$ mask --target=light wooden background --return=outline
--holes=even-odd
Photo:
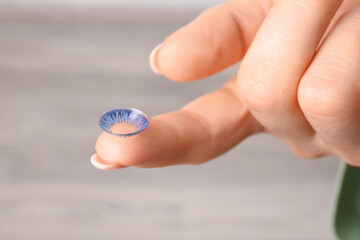
[[[148,65],[148,57],[152,49],[169,34],[195,17],[201,9],[178,9],[101,7],[75,6],[39,6],[0,4],[0,240],[24,239],[145,240],[191,240],[230,240],[234,239],[253,240],[332,240],[330,225],[331,204],[338,160],[329,157],[314,161],[306,161],[294,157],[280,141],[268,135],[258,135],[248,139],[229,153],[201,166],[182,166],[157,169],[137,169],[133,168],[106,172],[93,168],[89,161],[97,137],[101,132],[97,124],[97,117],[107,109],[120,106],[137,107],[151,116],[179,108],[192,99],[218,87],[234,73],[236,69],[230,69],[209,79],[187,84],[175,83],[152,73]]]

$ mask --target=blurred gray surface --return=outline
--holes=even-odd
[[[148,57],[152,49],[169,34],[195,17],[201,9],[158,9],[73,6],[21,6],[0,4],[0,233],[0,239],[113,239],[140,240],[185,239],[210,240],[214,239],[275,240],[323,240],[331,239],[330,219],[332,195],[338,161],[329,157],[314,161],[306,161],[294,157],[280,141],[268,135],[253,136],[225,155],[200,166],[180,166],[157,169],[141,169],[129,168],[117,171],[101,171],[92,167],[89,160],[97,137],[101,132],[97,124],[97,117],[107,109],[119,106],[137,107],[151,116],[177,109],[194,98],[219,87],[235,72],[233,68],[208,79],[186,84],[175,83],[152,73],[148,65]]]

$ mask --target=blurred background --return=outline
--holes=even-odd
[[[200,166],[181,166],[152,169],[128,168],[116,171],[100,171],[90,165],[90,157],[94,152],[94,144],[101,131],[97,124],[98,115],[111,108],[124,106],[138,108],[152,116],[179,108],[196,97],[218,88],[235,73],[237,65],[210,78],[190,83],[175,83],[151,72],[148,62],[150,51],[168,35],[193,19],[203,10],[222,1],[215,0],[187,1],[146,0],[0,0],[0,239],[75,239],[173,240],[182,239],[213,240],[217,239],[272,240],[331,240],[330,216],[335,179],[339,161],[331,156],[310,162],[294,157],[282,142],[269,135],[259,134],[246,140],[227,154]]]

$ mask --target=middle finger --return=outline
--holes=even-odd
[[[303,143],[311,144],[310,140],[314,132],[300,110],[296,97],[298,84],[307,67],[310,63],[316,51],[318,45],[325,31],[341,2],[340,0],[314,0],[290,1],[284,0],[275,2],[256,35],[240,67],[238,74],[238,82],[240,93],[245,103],[258,121],[270,132],[282,138],[295,153],[300,151],[296,146],[307,146]]]

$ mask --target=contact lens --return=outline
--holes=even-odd
[[[144,113],[139,110],[132,108],[123,108],[119,109],[115,109],[108,111],[101,115],[99,119],[99,126],[105,131],[111,134],[122,137],[127,137],[135,135],[141,132],[149,125],[149,121],[148,117]]]

